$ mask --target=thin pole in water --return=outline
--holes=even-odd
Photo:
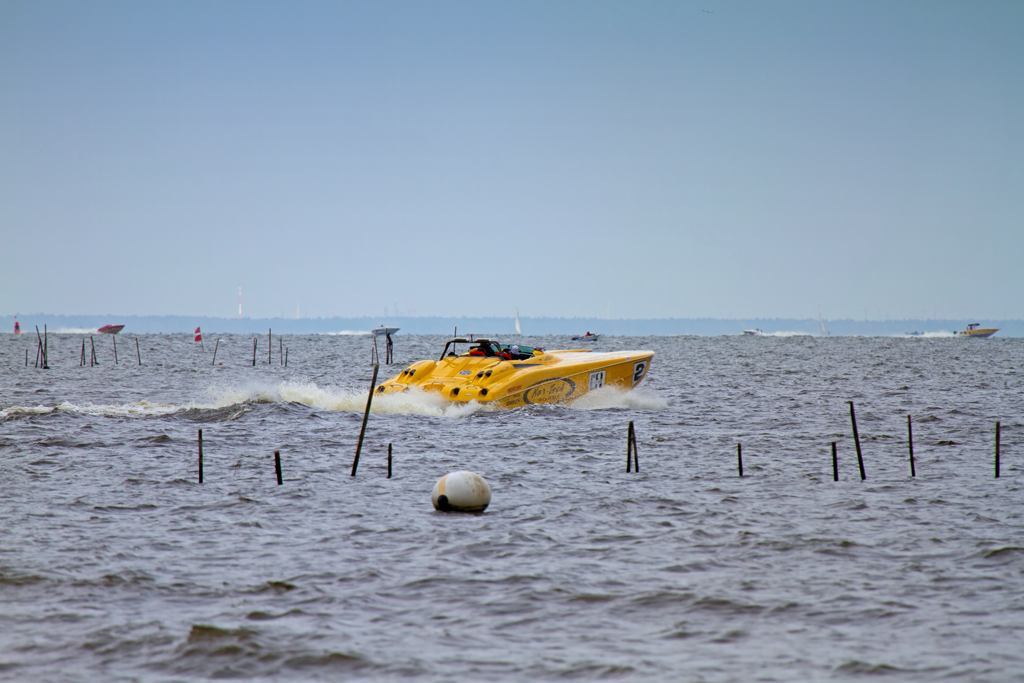
[[[43,369],[49,369],[48,362],[48,344],[47,327],[44,323],[44,335],[43,358]]]
[[[80,367],[85,365],[85,341],[83,337],[80,359]]]
[[[283,481],[280,455],[279,451],[274,451],[275,463],[275,468],[277,479],[278,485],[282,485]]]
[[[859,467],[861,479],[862,481],[866,479],[861,448],[855,415],[854,405],[853,401],[849,401],[850,407],[850,413]]]
[[[95,345],[93,337],[90,334],[90,339],[91,357],[90,366],[99,365],[98,360],[96,356],[95,349]]]
[[[389,480],[392,476],[392,445],[390,442],[388,445],[387,472],[387,477]]]
[[[287,367],[288,361],[288,350],[286,347],[284,357],[284,366]]]
[[[912,423],[911,415],[909,413],[907,416],[908,437],[909,459],[910,469],[912,478],[916,478],[916,474],[915,465],[913,444]]]
[[[374,393],[376,380],[378,375],[379,365],[375,363],[369,392],[357,446],[357,450],[354,459],[351,472],[351,476],[355,476],[357,470],[366,427],[371,408],[373,393]]]
[[[279,335],[279,361],[282,365],[282,367],[284,363],[283,352],[283,340]]]
[[[268,365],[272,365],[272,329],[268,328]]]
[[[212,364],[216,366],[216,357],[219,346],[219,337],[216,341],[215,346],[215,351],[213,355],[213,359]]]
[[[137,348],[137,352],[138,362],[139,366],[141,366],[141,354],[140,352],[138,338],[136,337],[135,339]],[[84,344],[84,339],[83,341],[83,346]]]
[[[838,473],[837,445],[837,444],[834,440],[831,444],[832,454],[833,478],[834,482],[839,480]]]
[[[117,353],[116,344],[116,335],[111,335],[111,336],[113,343],[113,347],[115,360],[115,364],[119,364]]]
[[[743,471],[742,452],[741,443],[738,443],[737,446],[738,471],[738,476],[742,478],[743,476]]]
[[[639,473],[639,463],[638,456],[637,439],[635,430],[634,428],[633,435],[633,445],[634,463],[634,467],[635,473]]]
[[[252,364],[254,368],[256,365],[257,343],[257,337],[254,336],[253,345],[253,360]]]
[[[633,421],[628,422],[627,437],[627,467],[626,472],[630,474],[632,463],[632,443],[634,435],[634,425]]]
[[[1000,478],[1000,422],[996,421],[995,444],[995,478]]]
[[[198,481],[201,485],[204,481],[203,464],[203,438],[202,429],[198,429]]]

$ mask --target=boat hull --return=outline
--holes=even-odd
[[[995,334],[998,330],[998,328],[977,328],[958,332],[956,337],[965,338],[986,338]]]
[[[503,409],[512,409],[529,405],[571,402],[592,391],[608,386],[624,390],[633,390],[646,376],[654,353],[650,351],[628,351],[613,353],[595,353],[588,350],[538,352],[533,358],[514,361],[467,356],[446,357],[438,361],[420,361],[383,383],[377,390],[382,394],[400,393],[414,389],[437,394],[454,403],[466,403],[474,401]]]
[[[124,325],[107,325],[98,329],[98,332],[104,334],[118,334],[124,327]]]

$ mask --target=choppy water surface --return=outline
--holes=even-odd
[[[1024,339],[602,337],[597,349],[649,348],[658,355],[638,392],[589,396],[584,405],[487,412],[409,396],[375,401],[358,476],[349,475],[371,371],[368,337],[288,336],[289,365],[267,364],[267,338],[262,336],[253,368],[251,337],[222,336],[216,367],[190,336],[140,336],[141,368],[131,335],[118,337],[119,365],[113,363],[111,338],[97,338],[100,367],[79,367],[81,335],[50,335],[51,370],[33,369],[35,338],[3,335],[0,357],[0,678],[7,680],[185,680],[238,677],[260,680],[421,679],[432,680],[626,679],[710,681],[856,679],[1003,681],[1024,679],[1024,533],[1021,449]],[[472,469],[490,480],[494,501],[483,515],[437,514],[428,499],[435,480],[454,469]],[[396,357],[403,363],[437,354],[441,338],[396,336]],[[855,400],[868,480],[859,480],[846,400]],[[625,474],[625,440],[628,420],[637,423],[641,473]],[[908,477],[906,414],[914,415],[917,479]],[[1002,420],[1002,478],[993,478],[995,420]],[[196,482],[196,434],[204,429],[205,484]],[[286,483],[277,487],[271,455],[280,449]],[[831,441],[838,441],[841,480],[832,482]],[[571,345],[567,338],[523,338],[552,349]],[[742,442],[746,477],[736,477],[736,442]],[[394,478],[386,479],[386,445],[394,443]]]

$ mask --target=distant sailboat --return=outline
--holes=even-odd
[[[516,334],[521,336],[522,332],[521,329],[521,325],[519,313],[517,307],[516,311],[515,326]]]
[[[830,334],[824,326],[823,321],[820,310],[819,308],[819,325],[820,329],[819,332],[820,336],[827,336]]]

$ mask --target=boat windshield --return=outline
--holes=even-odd
[[[522,360],[531,358],[535,355],[535,351],[544,351],[532,347],[518,346],[518,353],[513,353],[511,346],[487,339],[477,339],[473,341],[463,338],[454,338],[446,343],[439,360],[448,357],[490,357],[508,360]],[[457,353],[457,344],[471,344],[469,351],[462,353]]]

